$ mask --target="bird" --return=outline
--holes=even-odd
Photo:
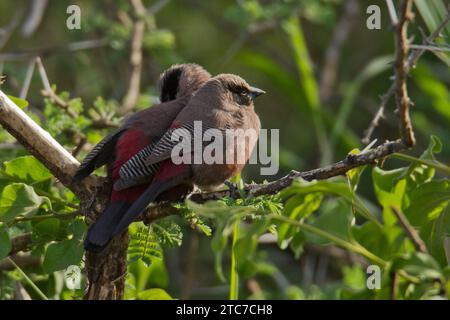
[[[257,139],[261,127],[259,118],[255,111],[253,100],[266,91],[251,86],[239,76],[231,74],[219,74],[206,82],[190,100],[188,104],[177,116],[168,130],[156,144],[147,146],[122,166],[119,173],[120,177],[114,184],[115,190],[122,190],[140,183],[145,175],[144,170],[150,170],[152,177],[151,183],[135,202],[126,209],[109,236],[112,238],[127,230],[128,227],[144,209],[166,191],[179,186],[196,186],[203,190],[217,187],[241,171],[247,162],[256,143],[256,140],[241,144],[233,142],[230,150],[228,144],[223,150],[226,154],[244,152],[244,162],[238,162],[234,157],[232,162],[212,163],[181,163],[175,164],[171,156],[173,149],[180,142],[172,138],[175,133],[181,129],[194,134],[196,121],[201,121],[203,133],[212,128],[224,133],[228,130],[254,130]],[[202,149],[206,147],[202,145]]]
[[[99,142],[85,158],[82,162],[73,178],[71,183],[77,183],[86,177],[99,167],[106,165],[109,178],[114,182],[120,178],[119,171],[126,162],[145,147],[155,143],[162,137],[178,114],[188,103],[190,99],[200,87],[210,79],[211,75],[202,67],[193,63],[174,65],[162,73],[158,82],[160,89],[160,99],[161,103],[135,113],[125,118],[121,126]],[[104,210],[93,224],[89,228],[85,242],[86,250],[97,252],[103,249],[109,240],[110,229],[114,227],[127,209],[146,189],[146,182],[151,181],[152,175],[145,169],[146,177],[139,184],[123,190],[112,189],[109,200]]]

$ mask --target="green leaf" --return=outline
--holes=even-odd
[[[39,208],[43,202],[49,202],[48,198],[38,196],[33,189],[33,188],[22,183],[14,183],[5,187],[0,194],[0,222],[9,222],[19,215],[26,216],[31,216],[37,213]]]
[[[310,225],[325,231],[328,233],[345,240],[352,240],[350,229],[353,223],[354,218],[351,212],[351,209],[349,204],[341,199],[332,199],[325,202],[318,217],[314,219]],[[304,231],[307,240],[317,244],[323,245],[331,243],[330,241],[310,232]]]
[[[70,224],[67,229],[68,233],[73,235],[73,238],[79,240],[83,240],[85,231],[86,231],[86,225],[82,220],[78,219],[70,223]]]
[[[13,96],[9,95],[7,95],[9,99],[10,99],[21,109],[25,109],[29,105],[28,101],[25,100],[18,97]]]
[[[239,228],[239,238],[236,242],[233,249],[235,258],[236,257],[238,274],[244,278],[250,278],[258,272],[258,260],[256,256],[256,251],[258,244],[258,240],[261,235],[266,232],[270,222],[266,219],[259,219],[246,228],[246,224],[241,224]]]
[[[43,263],[43,268],[45,272],[49,273],[65,269],[71,265],[79,265],[83,256],[84,251],[82,243],[80,240],[73,238],[74,239],[60,241],[60,242],[50,244],[47,249]]]
[[[318,209],[321,203],[323,197],[322,193],[311,193],[307,194],[299,194],[292,197],[286,202],[284,209],[282,214],[287,217],[293,220],[300,220],[305,218]],[[295,234],[295,230],[298,228],[288,223],[281,223],[278,232],[278,240],[279,244],[282,249],[286,248]]]
[[[447,121],[450,121],[450,94],[444,82],[439,80],[433,72],[427,68],[425,64],[418,64],[417,67],[412,70],[412,73],[414,81],[418,86],[429,98],[434,110],[441,116],[447,119]]]
[[[22,156],[24,157],[19,157],[10,161],[5,161],[3,164],[3,172],[8,176],[13,177],[19,180],[24,183],[31,184],[49,179],[53,176],[46,167],[39,161],[35,157],[31,156]]]
[[[366,166],[361,166],[350,170],[346,173],[346,175],[352,191],[356,192],[357,189],[359,184],[360,178]],[[356,148],[350,151],[349,154],[355,155],[360,153],[360,150]]]
[[[406,254],[401,256],[393,262],[392,268],[395,270],[403,269],[404,270],[411,275],[419,278],[423,280],[428,279],[434,280],[435,279],[442,279],[443,277],[442,271],[439,265],[433,257],[428,254],[419,252],[412,252],[414,253]]]
[[[420,232],[421,238],[425,240],[428,249],[430,253],[443,267],[448,265],[448,261],[446,255],[444,245],[446,237],[450,235],[450,206],[447,206],[443,213],[440,214],[438,218],[421,227]]]
[[[409,206],[404,211],[410,223],[415,226],[420,226],[438,218],[445,208],[450,200],[450,184],[448,180],[445,179],[441,180],[434,180],[421,185],[415,189],[408,195],[410,199]]]
[[[33,230],[34,234],[44,238],[50,239],[54,239],[61,235],[61,220],[56,218],[50,218],[42,221],[36,222],[38,223],[33,224]]]
[[[152,224],[152,230],[157,238],[158,242],[163,245],[175,246],[181,246],[182,242],[183,234],[179,225],[171,220],[167,219],[164,219]]]
[[[4,258],[8,255],[11,250],[11,241],[9,235],[8,230],[5,225],[1,225],[3,226],[0,226],[0,260]]]
[[[370,220],[376,221],[376,219],[359,198],[352,191],[349,187],[348,183],[341,179],[331,180],[324,180],[318,181],[314,180],[309,182],[302,179],[296,179],[291,185],[291,186],[283,190],[280,194],[281,198],[286,198],[292,195],[299,194],[307,194],[317,192],[334,195],[342,198],[355,207],[356,211],[366,218]]]
[[[150,289],[140,292],[139,292],[137,296],[139,300],[173,300],[173,299],[165,290],[158,288],[153,288],[155,289]]]
[[[408,190],[413,189],[422,184],[428,182],[432,180],[435,174],[435,167],[423,163],[419,161],[416,162],[412,161],[405,175],[408,181]],[[419,159],[423,160],[436,161],[434,154],[440,153],[442,149],[442,144],[439,138],[435,136],[431,136],[430,141],[428,147],[422,154]]]
[[[148,226],[144,226],[143,223],[134,223],[129,227],[130,238],[130,242],[128,248],[128,254],[130,262],[134,262],[138,260],[142,260],[142,261],[147,267],[151,265],[155,259],[162,259],[162,249],[158,239],[152,231],[152,228]]]
[[[393,206],[402,208],[403,199],[407,184],[406,179],[398,179],[404,174],[406,169],[402,168],[386,171],[374,166],[372,172],[372,176],[376,195],[379,202],[383,207],[383,220],[386,225],[391,226],[395,224],[397,220],[389,207]]]
[[[345,266],[344,266],[342,270],[343,274],[343,281],[346,285],[352,289],[357,290],[365,289],[366,287],[366,280],[367,276],[366,274],[360,265],[355,265],[351,267]]]

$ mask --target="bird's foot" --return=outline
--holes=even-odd
[[[239,195],[239,188],[237,184],[229,181],[228,180],[223,183],[229,188],[230,196],[232,199],[236,199],[238,198],[237,195]]]

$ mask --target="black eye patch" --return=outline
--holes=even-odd
[[[161,93],[160,98],[161,102],[172,101],[170,100],[175,100],[178,92],[179,83],[182,72],[183,71],[181,67],[177,68],[174,68],[166,73],[161,81]]]
[[[229,89],[232,92],[239,95],[245,95],[249,93],[248,89],[246,87],[242,86],[234,85],[235,86],[230,86]]]

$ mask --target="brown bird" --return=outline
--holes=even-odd
[[[157,144],[148,146],[123,165],[119,173],[121,177],[113,186],[117,191],[140,183],[146,176],[139,173],[150,170],[152,177],[152,181],[145,192],[140,196],[126,212],[118,223],[111,236],[111,238],[125,231],[130,223],[153,201],[163,192],[180,185],[196,185],[202,188],[208,188],[219,185],[242,170],[249,158],[260,130],[260,121],[254,110],[253,100],[265,92],[257,88],[249,86],[246,81],[238,76],[230,74],[221,74],[211,79],[203,85],[191,99],[188,104],[178,115],[168,131],[164,135]],[[256,139],[247,143],[233,139],[234,143],[226,144],[223,149],[225,155],[244,153],[244,161],[238,163],[235,158],[229,163],[221,163],[209,164],[205,163],[195,164],[185,163],[175,164],[171,158],[172,150],[180,143],[171,139],[178,132],[188,138],[195,134],[195,121],[201,121],[203,133],[212,128],[224,134],[230,130],[243,129],[252,129],[256,135]],[[203,144],[201,150],[206,148]]]
[[[210,79],[210,74],[197,64],[182,64],[172,66],[161,75],[159,83],[161,90],[160,99],[162,103],[135,113],[124,120],[122,126],[117,130],[103,139],[86,157],[80,166],[73,180],[75,182],[79,181],[90,174],[96,169],[106,164],[108,168],[108,176],[112,179],[113,183],[120,179],[119,171],[126,162],[144,148],[157,142],[169,128],[178,114],[188,103],[193,94],[205,83]],[[147,188],[146,182],[152,180],[152,174],[146,168],[142,168],[146,178],[139,184],[123,190],[112,190],[109,202],[105,210],[90,228],[85,243],[85,249],[93,251],[99,251],[106,245],[110,238],[111,233],[122,216],[131,205]]]

